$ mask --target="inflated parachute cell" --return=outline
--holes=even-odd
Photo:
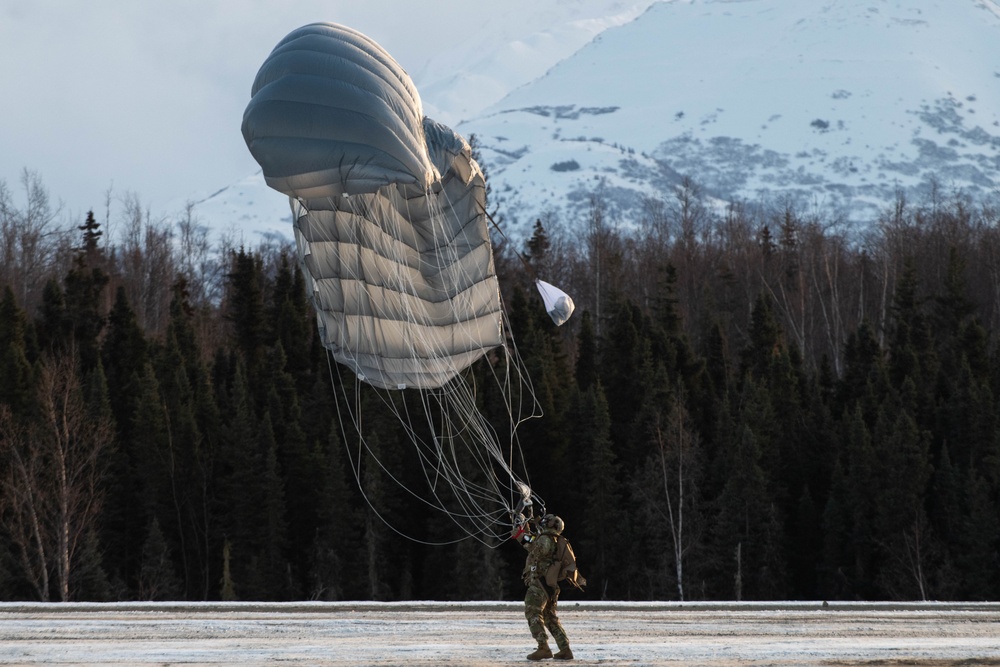
[[[252,87],[250,103],[245,111],[242,129],[248,148],[262,168],[267,183],[276,190],[308,201],[348,193],[370,193],[387,183],[412,184],[424,189],[435,179],[423,136],[423,115],[418,93],[408,75],[380,46],[362,34],[347,27],[320,22],[299,28],[281,40],[260,68]]]
[[[502,341],[501,307],[485,213],[485,183],[467,142],[449,128],[423,117],[419,96],[407,74],[381,47],[357,31],[324,22],[295,30],[278,44],[259,70],[242,124],[243,135],[269,186],[291,197],[297,246],[323,341],[337,359],[371,384],[382,388],[439,387]]]

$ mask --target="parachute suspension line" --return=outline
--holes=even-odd
[[[521,422],[542,414],[513,342],[499,296],[487,225],[477,208],[485,203],[485,183],[464,139],[449,128],[424,117],[414,83],[384,49],[360,33],[334,24],[317,22],[293,31],[271,52],[256,76],[241,131],[269,186],[293,198],[295,236],[301,266],[310,279],[320,338],[327,350],[339,421],[352,471],[363,495],[367,477],[391,481],[426,505],[443,511],[471,536],[484,542],[507,537],[499,531],[500,522],[529,499],[530,490],[517,473],[525,461],[516,433]],[[405,454],[414,457],[430,489],[417,494],[407,487],[410,473],[393,475],[385,455],[401,433],[361,413],[379,400],[396,416],[414,447]],[[491,410],[495,409],[494,387],[503,397],[509,429],[494,426],[479,408],[481,385]],[[377,508],[380,498],[364,496],[376,515],[402,535]],[[342,365],[354,370],[354,384],[339,377]],[[345,83],[364,95],[343,97]],[[335,140],[317,144],[333,127]],[[357,440],[346,434],[350,423],[356,428]],[[470,365],[485,355],[493,362]]]
[[[507,242],[512,244],[512,250],[528,272],[533,281],[538,281],[537,273],[527,260],[524,255],[513,248],[513,243],[496,221],[483,205],[477,203],[478,207],[485,216],[492,226]]]
[[[465,538],[433,542],[421,540],[398,529],[375,505],[365,490],[364,476],[362,471],[365,459],[364,454],[368,453],[369,465],[377,465],[389,479],[416,499],[432,507],[436,506],[414,492],[387,467],[365,437],[365,429],[362,420],[363,392],[364,388],[360,379],[345,382],[341,374],[340,365],[333,362],[331,353],[328,348],[327,356],[332,387],[339,387],[343,400],[335,400],[341,433],[350,462],[352,472],[366,502],[374,513],[385,525],[398,534],[412,541],[436,545],[452,544]],[[344,426],[349,423],[353,425],[358,444],[356,453],[349,444],[353,439]],[[353,392],[349,395],[348,388],[353,385]],[[342,402],[347,412],[341,409]],[[334,367],[338,373],[334,378]]]
[[[478,409],[472,383],[475,375],[469,371],[440,388],[422,393],[425,414],[430,422],[434,413],[439,414],[444,427],[434,435],[434,460],[448,461],[455,474],[448,478],[462,485],[455,487],[456,495],[473,502],[507,497],[503,508],[491,513],[480,505],[465,505],[466,513],[475,512],[488,516],[495,522],[497,516],[508,515],[521,495],[518,476],[513,472],[514,446],[517,427],[525,417],[511,409],[511,388],[517,378],[519,387],[527,377],[512,345],[505,345],[504,365],[500,374],[496,368],[489,367],[504,399],[510,429],[505,454],[496,432]],[[461,235],[474,220],[446,221],[446,216],[455,214],[461,207],[448,200],[447,190],[442,190],[439,197],[429,196],[423,199],[429,209],[427,218],[434,227],[426,232],[429,239],[440,239],[441,248],[452,249],[449,229],[459,229]],[[437,266],[421,266],[421,271],[464,270],[453,249],[450,254],[421,253],[422,261],[431,261],[424,258],[436,258]],[[481,483],[476,485],[477,495],[470,494],[469,475],[462,475],[460,457],[465,457],[468,466],[476,469]],[[462,273],[448,277],[449,282],[470,284],[481,277]],[[529,386],[534,416],[540,413]],[[431,343],[420,339],[417,348]],[[493,268],[491,261],[487,268],[492,276]],[[511,366],[512,359],[520,365]],[[517,454],[523,459],[518,445]],[[509,321],[505,328],[509,331]]]
[[[526,460],[517,435],[519,426],[526,420],[542,417],[542,411],[525,364],[515,343],[514,334],[505,305],[501,310],[501,318],[506,337],[502,348],[504,352],[503,374],[499,376],[495,365],[488,366],[494,375],[494,379],[498,386],[502,387],[501,394],[506,400],[505,406],[512,426],[510,433],[511,438],[510,455],[511,465],[515,449],[521,461]],[[478,207],[495,229],[510,243],[510,240],[482,204],[477,202]],[[511,502],[520,505],[523,494],[524,485],[518,485],[516,497],[512,490]],[[535,272],[524,257],[514,249],[516,254],[531,276],[535,277]],[[530,480],[526,467],[524,470],[526,486],[530,490]],[[544,501],[536,495],[539,504],[544,506]]]
[[[408,436],[415,445],[435,500],[434,505],[443,510],[466,529],[470,518],[480,525],[478,533],[502,540],[506,535],[494,533],[497,525],[510,514],[517,484],[501,483],[491,461],[500,462],[507,477],[517,481],[511,469],[513,455],[504,456],[500,450],[497,436],[475,406],[475,398],[465,378],[457,377],[443,389],[419,392],[428,424],[432,431],[428,441],[418,435],[413,426],[417,422],[409,413],[405,399],[395,402],[392,391],[376,392],[387,407],[398,416]],[[459,459],[464,456],[479,469],[485,481],[481,484],[473,484],[461,470],[462,466]],[[446,501],[437,490],[446,486],[459,502],[461,511],[453,512],[445,509]],[[355,426],[360,429],[361,391],[356,387],[352,410]],[[512,498],[501,509],[491,510],[484,506],[507,494]],[[386,212],[371,210],[362,213],[385,222],[394,218]],[[378,204],[365,197],[350,198],[351,206]],[[351,465],[362,488],[361,464],[360,459]],[[438,259],[442,265],[455,265],[453,258],[445,256]],[[440,416],[440,426],[435,429],[431,417],[436,411]],[[371,453],[371,449],[363,439],[359,444],[358,459],[362,456],[361,446]],[[417,343],[426,346],[430,341],[410,342],[416,352]],[[392,287],[405,290],[409,286],[401,284]],[[405,484],[393,477],[396,483],[405,488]],[[392,477],[384,465],[379,461],[386,474]],[[393,277],[404,282],[405,275]],[[390,235],[396,234],[396,230],[386,229]],[[419,313],[410,313],[412,317],[419,318]],[[509,490],[501,491],[501,486],[508,486]],[[509,367],[510,359],[505,357],[505,362]]]
[[[359,410],[349,411],[345,418],[344,412],[341,408],[341,402],[338,398],[335,402],[340,429],[350,461],[350,466],[357,485],[366,503],[377,518],[391,530],[405,539],[431,546],[444,546],[462,541],[465,537],[459,537],[451,540],[433,541],[423,540],[400,530],[393,522],[388,519],[367,494],[362,475],[362,457],[364,452],[368,453],[372,462],[380,467],[391,479],[417,499],[426,502],[423,498],[414,494],[385,467],[369,446],[362,433]],[[332,353],[327,349],[327,357],[331,386],[340,386],[340,392],[345,401],[349,399],[346,388],[349,383],[345,383],[340,373],[340,366],[332,358]],[[348,444],[347,423],[354,425],[359,444],[356,458]],[[356,395],[362,382],[354,380]]]
[[[475,374],[467,372],[437,389],[422,394],[425,414],[429,417],[433,414],[439,415],[441,426],[435,440],[440,458],[450,461],[455,469],[460,468],[463,455],[478,469],[481,482],[475,486],[478,493],[472,494],[469,476],[457,476],[459,496],[470,500],[503,498],[506,493],[500,489],[510,483],[501,481],[500,472],[505,473],[504,478],[517,480],[500,450],[496,432],[476,407],[473,385]],[[437,197],[427,196],[428,218],[433,227],[429,232],[431,238],[443,240],[442,247],[451,248],[448,229],[459,229],[462,235],[471,221],[462,220],[446,221],[446,215],[457,215],[451,201],[440,204]],[[460,284],[470,284],[482,277],[468,275],[456,256],[438,256],[439,267],[431,267],[432,271],[444,266],[448,270],[459,269],[464,272],[449,279]],[[499,511],[489,513],[494,521],[510,511],[506,506]],[[442,189],[440,196],[447,199],[447,190]],[[497,463],[504,464],[496,471]]]
[[[524,421],[541,416],[540,406],[513,338],[505,309],[501,308],[502,345],[483,363],[476,365],[488,373],[505,410],[508,428],[502,437],[477,406],[476,374],[472,368],[461,372],[439,388],[406,392],[364,386],[355,380],[353,395],[348,395],[351,380],[338,382],[344,401],[337,401],[338,415],[356,481],[370,507],[394,532],[405,535],[377,510],[365,491],[365,466],[376,465],[388,479],[422,503],[446,514],[464,532],[492,547],[506,538],[506,525],[523,501],[524,489],[531,488],[517,431]],[[328,202],[337,217],[341,269],[346,279],[344,298],[352,299],[375,316],[387,319],[403,316],[412,326],[407,329],[409,337],[403,341],[411,358],[448,358],[449,351],[439,347],[444,342],[428,333],[441,313],[431,313],[403,297],[396,305],[405,308],[402,315],[389,313],[379,299],[371,298],[367,286],[373,277],[364,275],[367,260],[361,255],[372,252],[375,261],[381,261],[378,284],[387,291],[416,295],[415,275],[440,275],[440,282],[473,285],[483,276],[469,274],[451,243],[453,235],[463,233],[474,220],[446,220],[457,211],[443,188],[439,196],[429,196],[416,200],[429,208],[426,217],[432,227],[417,239],[400,228],[402,218],[385,196],[355,195]],[[406,437],[412,442],[430,496],[416,493],[386,465],[364,434],[366,426],[362,420],[366,393],[377,398],[397,418]],[[409,243],[439,244],[410,255],[406,264],[388,260],[406,254],[392,248],[403,240]],[[362,330],[361,318],[348,318],[346,332],[358,342],[374,334]],[[447,316],[452,322],[469,315],[458,312],[459,305],[442,296],[438,304],[451,310]],[[344,425],[354,424],[358,447],[352,447]],[[412,409],[407,396],[418,397],[423,420]],[[404,198],[395,206],[410,207],[410,201]],[[378,220],[381,230],[363,221]],[[491,258],[486,269],[491,276],[494,270]],[[349,414],[341,413],[341,402]]]
[[[525,461],[517,436],[518,428],[525,420],[541,416],[541,411],[524,364],[515,345],[506,309],[501,307],[502,328],[507,338],[501,342],[503,365],[483,364],[493,375],[495,385],[500,388],[500,395],[505,398],[505,406],[510,427],[508,434],[507,453],[506,458],[500,449],[498,436],[484,418],[473,422],[483,424],[489,431],[480,433],[478,437],[481,442],[493,445],[492,453],[494,460],[505,463],[504,470],[513,483],[509,488],[511,507],[520,500],[522,483],[513,472],[515,450],[521,461]],[[463,414],[479,415],[474,396],[466,393]],[[445,211],[457,211],[463,209],[454,202],[446,201]],[[448,199],[448,191],[442,190],[443,199]],[[480,204],[479,209],[489,218],[488,214]],[[462,222],[464,226],[472,223],[474,219]],[[526,414],[522,409],[530,405],[530,411]],[[490,272],[495,271],[491,259]],[[516,409],[513,401],[518,401]],[[527,470],[523,471],[527,479]],[[526,402],[525,397],[531,398]]]

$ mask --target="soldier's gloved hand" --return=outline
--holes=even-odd
[[[517,525],[512,532],[511,539],[517,540],[519,541],[526,531],[523,525]]]

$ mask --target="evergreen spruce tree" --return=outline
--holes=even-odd
[[[714,577],[715,595],[730,599],[780,599],[784,591],[776,579],[780,574],[769,560],[773,554],[772,541],[781,537],[772,533],[772,507],[766,495],[767,479],[759,464],[760,454],[753,432],[747,425],[738,425],[739,431],[727,437],[726,462],[726,481],[716,505],[715,520],[713,524],[713,547],[716,551],[715,563],[719,568]]]
[[[108,317],[106,333],[101,349],[102,364],[107,377],[109,398],[118,428],[119,437],[125,439],[131,438],[131,417],[135,410],[135,403],[138,392],[136,371],[143,368],[148,359],[148,344],[129,303],[123,286],[119,286],[116,292],[116,299]]]
[[[929,497],[929,519],[935,534],[943,547],[939,562],[934,563],[934,572],[927,575],[934,584],[935,597],[939,599],[955,600],[960,598],[961,581],[962,576],[957,572],[956,559],[961,557],[959,542],[964,520],[963,511],[963,487],[965,480],[960,469],[955,468],[952,464],[947,443],[942,447],[932,475]]]
[[[748,344],[741,353],[741,378],[749,374],[759,381],[766,381],[770,374],[770,370],[774,357],[781,354],[784,345],[779,325],[774,314],[772,299],[761,294],[756,299],[752,310]]]
[[[88,211],[85,223],[77,228],[82,232],[82,244],[80,251],[89,263],[94,263],[100,253],[99,241],[103,233],[100,229],[100,225],[97,221],[92,211]]]
[[[363,540],[361,513],[356,503],[360,499],[353,478],[349,481],[339,423],[330,425],[329,436],[314,447],[314,457],[317,462],[316,472],[323,476],[318,483],[317,524],[309,565],[308,595],[310,599],[333,600],[363,597],[363,590],[358,583],[363,580],[359,565],[361,559],[356,547]]]
[[[644,465],[638,466],[632,474],[630,488],[640,525],[636,525],[632,551],[645,554],[636,564],[634,578],[646,581],[650,599],[687,599],[692,589],[691,583],[702,579],[704,572],[700,561],[704,551],[703,540],[707,530],[701,501],[705,461],[699,435],[694,429],[694,422],[684,405],[683,393],[679,388],[661,402],[661,412],[650,414],[646,422],[646,437],[651,446]]]
[[[838,461],[831,478],[830,489],[822,517],[823,539],[822,545],[823,555],[818,574],[818,588],[819,598],[837,600],[853,598],[853,590],[850,578],[853,568],[853,556],[850,512],[848,506],[849,492],[843,469]]]
[[[184,276],[179,276],[172,286],[167,331],[167,337],[174,340],[177,348],[176,353],[183,366],[188,377],[188,381],[194,388],[199,384],[198,378],[204,371],[200,346],[194,328],[195,310],[190,302],[190,295],[188,283]]]
[[[189,376],[189,366],[182,352],[173,330],[168,330],[167,342],[157,359],[159,385],[166,417],[167,438],[165,442],[167,449],[162,453],[167,467],[165,472],[169,481],[169,498],[175,517],[172,522],[160,521],[169,530],[175,530],[180,543],[177,552],[181,560],[186,590],[193,596],[202,586],[201,574],[211,558],[210,552],[206,551],[203,531],[206,525],[206,518],[209,454],[206,450],[197,417],[198,401]]]
[[[977,378],[978,373],[973,371],[964,355],[955,375],[948,377],[942,375],[935,384],[938,394],[936,416],[931,425],[950,449],[956,464],[962,468],[980,468],[988,464],[986,460],[1000,425],[1000,415],[997,411],[992,392],[986,382]]]
[[[301,269],[290,261],[288,255],[283,253],[280,258],[278,270],[268,309],[268,323],[271,330],[267,339],[271,345],[280,345],[285,355],[285,368],[294,378],[297,390],[301,393],[310,389],[314,378],[311,354],[313,334],[315,327],[311,311],[306,298],[304,279]]]
[[[820,535],[809,526],[802,513],[810,513],[812,523],[818,524],[819,518],[808,484],[817,464],[826,454],[822,447],[827,442],[821,429],[812,430],[807,407],[815,404],[823,415],[823,407],[812,398],[812,386],[807,379],[797,347],[786,342],[769,298],[758,298],[752,316],[749,345],[742,353],[745,386],[743,404],[744,418],[756,437],[761,454],[760,464],[768,481],[767,493],[772,502],[773,519],[783,523],[778,531],[782,541],[779,550],[783,555],[777,558],[788,566],[788,583],[793,585],[792,596],[809,597],[815,584],[815,563],[818,558]]]
[[[629,575],[636,584],[636,599],[665,600],[683,599],[680,595],[683,579],[678,580],[675,567],[674,538],[671,522],[673,506],[666,507],[664,463],[654,454],[650,454],[645,466],[639,467],[629,481],[630,502],[635,509],[635,540],[632,545],[632,552],[642,555],[631,564]]]
[[[1000,551],[1000,506],[987,481],[975,470],[969,469],[967,473],[963,490],[964,494],[963,510],[959,526],[955,533],[955,564],[962,577],[955,598],[962,600],[996,600],[1000,592],[1000,574],[996,568],[997,556]]]
[[[597,384],[585,393],[581,413],[577,416],[576,445],[585,457],[583,483],[585,494],[582,521],[583,534],[573,540],[580,545],[578,556],[585,556],[591,570],[587,576],[592,588],[602,599],[613,598],[628,592],[628,582],[619,565],[624,554],[619,547],[628,543],[629,525],[621,511],[623,495],[619,480],[620,467],[611,439],[611,423],[605,394],[601,385]],[[562,516],[568,525],[578,516],[562,510]]]
[[[866,424],[861,406],[856,406],[842,421],[847,492],[844,505],[851,537],[849,547],[851,562],[841,564],[842,569],[853,590],[864,599],[871,599],[877,595],[875,587],[876,569],[876,548],[877,536],[874,524],[877,507],[872,491],[876,484],[876,457],[871,434]]]
[[[104,569],[99,537],[96,530],[92,529],[86,532],[81,546],[74,558],[75,562],[73,574],[72,599],[78,601],[89,601],[104,602],[112,600],[112,588]]]
[[[721,325],[715,321],[709,328],[704,340],[701,356],[705,359],[707,380],[710,384],[712,398],[716,402],[720,402],[729,390],[729,384],[730,372],[726,341]]]
[[[373,600],[412,599],[415,576],[413,556],[414,542],[404,536],[417,537],[423,532],[424,503],[415,503],[406,489],[420,489],[416,482],[399,477],[406,467],[401,463],[404,452],[412,446],[408,439],[402,438],[397,420],[385,411],[376,409],[380,400],[372,389],[365,385],[362,412],[367,415],[362,443],[353,443],[353,464],[360,467],[361,490],[368,506],[364,516],[364,537],[362,541],[366,549],[367,589],[366,597]],[[435,513],[433,519],[443,518]]]
[[[121,472],[123,464],[120,440],[117,436],[117,427],[102,363],[98,357],[97,365],[84,377],[83,393],[87,411],[91,419],[109,425],[109,438],[106,446],[102,448],[98,462],[101,472],[101,483],[102,493],[99,518],[94,528],[86,536],[77,570],[79,577],[77,584],[78,591],[87,597],[77,599],[107,600],[111,598],[112,590],[108,573],[116,571],[117,555],[106,555],[108,549],[121,546],[120,537],[115,520],[121,518],[114,503],[119,499],[115,493],[120,481],[116,474]]]
[[[969,298],[967,281],[965,276],[966,270],[965,258],[956,246],[949,247],[944,285],[934,301],[934,313],[933,317],[938,339],[943,340],[958,337],[961,325],[975,313],[975,305]]]
[[[838,386],[837,398],[832,413],[837,414],[851,413],[856,405],[861,407],[865,421],[869,428],[874,427],[877,410],[888,391],[889,386],[884,357],[874,332],[867,321],[863,321],[855,332],[851,333],[845,346],[844,357],[844,371]]]
[[[929,438],[927,432],[921,432],[905,403],[901,401],[889,401],[881,410],[874,437],[877,465],[874,477],[874,498],[876,509],[874,522],[876,541],[880,545],[881,565],[879,581],[883,594],[892,599],[930,599],[928,563],[932,553],[933,545],[925,510],[926,494],[932,471],[929,456]]]
[[[77,251],[73,266],[65,278],[65,312],[71,326],[72,344],[84,372],[89,372],[99,359],[99,338],[104,328],[106,308],[104,301],[103,291],[110,279],[104,268],[103,254],[97,244],[101,233],[97,230],[99,226],[90,211],[86,223],[79,228],[83,233],[83,245]]]
[[[829,397],[822,386],[818,373],[810,374],[804,370],[801,375],[803,385],[802,390],[803,398],[799,415],[802,422],[797,436],[801,439],[793,445],[797,453],[796,466],[785,470],[799,470],[800,479],[789,481],[789,488],[808,487],[810,495],[817,511],[817,526],[822,530],[823,519],[834,473],[842,454],[837,421],[830,412]],[[822,535],[820,535],[816,548],[816,568],[822,567]]]
[[[288,554],[299,591],[304,591],[307,585],[309,563],[320,520],[319,516],[325,477],[325,462],[307,442],[307,437],[300,425],[302,418],[295,381],[291,374],[285,371],[287,365],[283,347],[279,342],[268,358],[268,380],[271,387],[268,393],[268,410],[274,431],[276,462],[281,471],[284,501],[287,506]]]
[[[594,331],[592,317],[590,311],[586,310],[580,314],[579,331],[577,338],[577,351],[575,369],[576,382],[579,389],[585,391],[591,388],[598,378],[598,353],[597,342]]]
[[[36,326],[39,348],[45,352],[50,353],[65,351],[71,348],[73,332],[73,322],[68,311],[65,292],[56,279],[50,278],[46,282],[42,295],[42,302],[39,319]]]
[[[214,588],[212,564],[217,558],[217,547],[212,545],[213,533],[211,503],[219,446],[220,418],[209,376],[209,370],[203,361],[193,326],[194,309],[190,307],[186,280],[180,278],[173,284],[165,342],[155,355],[157,371],[169,420],[172,488],[171,493],[177,517],[179,545],[174,553],[182,564],[187,595],[196,598],[207,598]],[[169,522],[162,525],[169,530]]]
[[[264,416],[259,431],[259,443],[263,464],[259,483],[263,502],[257,509],[257,519],[256,530],[258,562],[255,573],[259,578],[259,599],[270,600],[289,600],[298,592],[292,590],[292,583],[289,579],[289,564],[284,554],[288,547],[286,517],[285,488],[278,462],[277,447],[268,411]]]
[[[266,504],[263,472],[265,465],[260,442],[261,424],[254,411],[244,364],[240,361],[236,363],[235,375],[229,389],[229,408],[232,412],[226,412],[222,426],[220,448],[216,474],[217,483],[214,527],[217,532],[212,542],[222,549],[228,544],[228,558],[229,576],[240,599],[259,599],[260,585],[256,570],[259,556],[259,530],[262,519],[260,511]]]
[[[609,324],[607,338],[602,342],[600,364],[600,380],[607,399],[611,436],[620,449],[620,456],[626,461],[636,461],[640,450],[635,449],[640,437],[634,430],[643,401],[644,388],[648,387],[653,378],[654,370],[650,340],[647,334],[649,329],[640,311],[630,300],[624,299],[619,303]]]
[[[792,599],[808,600],[817,599],[817,579],[819,567],[822,557],[823,536],[821,528],[821,514],[816,505],[809,487],[805,485],[801,490],[797,505],[795,518],[787,544],[787,551],[789,564],[791,595]]]
[[[736,414],[735,430],[724,442],[728,447],[723,471],[726,478],[719,501],[723,525],[731,525],[732,531],[728,538],[731,552],[738,548],[740,555],[739,569],[743,595],[748,599],[774,599],[787,595],[787,566],[783,554],[785,539],[781,501],[787,497],[787,491],[775,477],[780,471],[780,451],[776,442],[775,416],[766,384],[759,384],[750,373],[745,379],[739,410]]]
[[[129,551],[116,555],[120,565],[126,569],[121,576],[125,581],[136,582],[140,565],[142,539],[151,522],[157,517],[162,525],[169,524],[168,540],[177,540],[175,513],[171,503],[169,464],[169,433],[158,381],[151,364],[147,363],[138,379],[136,407],[131,422],[131,438],[121,443],[124,455],[128,463],[128,471],[121,479],[123,489],[116,499],[131,502],[130,510],[125,513],[124,543]]]
[[[891,309],[892,319],[889,349],[889,369],[891,382],[894,387],[899,387],[908,376],[920,385],[926,377],[926,364],[934,357],[935,353],[931,345],[931,334],[917,298],[917,278],[913,257],[907,257],[904,261],[903,269],[897,282]]]
[[[365,458],[361,487],[369,506],[364,518],[364,543],[366,551],[366,579],[368,586],[366,593],[367,599],[376,600],[392,599],[393,593],[389,570],[388,555],[390,548],[389,543],[392,538],[386,522],[392,518],[387,516],[386,486],[390,483],[378,458],[382,455],[381,436],[373,432],[365,438],[368,454]]]
[[[33,403],[33,372],[27,356],[25,337],[26,316],[16,303],[12,290],[7,286],[0,301],[0,405],[7,405],[15,416],[26,417]]]
[[[149,526],[148,533],[142,548],[141,563],[138,592],[139,599],[154,601],[165,601],[181,599],[182,591],[181,583],[176,574],[169,547],[160,527],[159,521],[154,517]]]
[[[491,423],[502,424],[510,421],[511,414],[520,415],[543,414],[545,418],[526,421],[519,426],[519,436],[526,469],[530,471],[557,470],[568,464],[571,459],[565,419],[572,396],[570,389],[573,383],[572,373],[560,338],[552,333],[554,326],[541,309],[533,306],[520,289],[515,289],[510,310],[511,328],[517,338],[517,348],[531,384],[511,383],[509,399],[497,390],[492,378],[482,383],[485,400],[483,404],[484,414]],[[560,503],[563,488],[550,489],[541,493],[549,502]],[[550,484],[561,484],[566,481],[561,478],[549,478]]]
[[[712,382],[707,375],[706,362],[695,351],[683,329],[683,323],[678,304],[677,291],[678,272],[673,264],[669,263],[660,268],[652,310],[653,314],[648,323],[652,360],[663,366],[670,381],[678,384],[689,398],[687,407],[693,411],[696,423],[702,424],[715,419]]]
[[[790,465],[792,454],[786,453],[789,448],[798,444],[797,440],[788,443],[782,430],[787,417],[774,407],[772,387],[765,379],[757,379],[751,374],[744,378],[737,415],[738,423],[749,429],[752,434],[757,458],[756,463],[760,468],[766,485],[764,492],[770,502],[776,502],[782,510],[787,511],[790,492],[786,475],[786,467]],[[799,415],[793,413],[787,416],[793,420]]]
[[[531,236],[526,243],[528,261],[529,261],[536,274],[545,272],[548,254],[551,246],[551,241],[540,219],[536,219]]]
[[[258,386],[257,378],[264,360],[266,327],[262,261],[260,257],[247,253],[242,249],[232,257],[233,267],[229,279],[226,307],[227,316],[233,326],[234,344],[244,360],[252,386]]]

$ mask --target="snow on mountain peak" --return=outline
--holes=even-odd
[[[631,21],[657,0],[561,0],[557,3],[540,3],[535,0],[507,0],[502,12],[494,12],[480,25],[465,23],[461,28],[447,31],[448,39],[438,39],[441,49],[423,63],[402,63],[417,85],[427,116],[454,127],[462,118],[474,116],[515,89],[541,76],[556,63],[570,56],[604,30]],[[240,230],[248,242],[279,235],[291,236],[287,198],[267,188],[259,172],[196,202],[195,214],[209,228],[224,230],[231,235]]]
[[[426,62],[410,69],[429,115],[468,136],[476,134],[496,203],[512,235],[527,234],[536,217],[579,226],[596,194],[622,221],[636,220],[647,197],[669,201],[673,187],[686,175],[713,197],[770,203],[792,201],[822,208],[861,223],[870,222],[900,189],[918,200],[935,184],[979,196],[1000,189],[1000,7],[995,0],[825,0],[804,3],[781,0],[674,0],[633,2],[598,0],[552,3],[511,0],[510,7],[479,26],[469,26]],[[196,205],[196,213],[214,227],[243,227],[246,234],[291,233],[286,198],[267,190],[258,174]]]
[[[561,216],[569,223],[586,214],[590,195],[600,190],[623,217],[634,213],[644,197],[670,198],[669,184],[685,174],[718,198],[802,202],[831,206],[847,218],[870,221],[899,188],[920,195],[932,180],[974,195],[988,193],[1000,186],[1000,89],[997,85],[1000,30],[994,4],[973,0],[912,3],[896,0],[847,0],[806,3],[771,0],[660,2],[630,23],[606,31],[538,79],[518,89],[457,129],[479,137],[496,198],[508,221],[524,229],[537,217]]]

